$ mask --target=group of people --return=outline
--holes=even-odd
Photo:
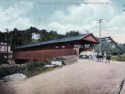
[[[110,63],[111,56],[109,55],[111,54],[101,55],[97,55],[99,54],[96,55],[97,61],[103,61],[105,58],[106,62]]]

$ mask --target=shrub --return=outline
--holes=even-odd
[[[24,64],[17,65],[19,64],[14,64],[12,65],[8,64],[1,66],[0,67],[0,78],[4,77],[5,76],[17,73],[21,73],[32,76],[33,74],[33,76],[40,73],[41,72],[48,70],[46,69],[48,68],[44,68],[44,65],[48,63],[46,62],[34,62],[30,63]]]
[[[1,67],[0,70],[0,78],[1,78],[5,76],[13,74],[22,72],[23,68],[19,66],[12,65],[12,66],[7,65],[6,67]]]
[[[112,56],[112,58],[110,59],[120,61],[125,61],[125,54],[122,55]]]

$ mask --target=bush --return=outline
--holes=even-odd
[[[26,63],[28,64],[26,65],[28,70],[31,71],[39,67],[44,67],[45,63],[41,62],[34,62],[30,63]]]
[[[1,78],[5,76],[13,74],[22,72],[23,68],[19,66],[12,65],[12,66],[7,65],[6,67],[1,67],[0,70],[0,78]]]
[[[121,55],[113,56],[111,58],[112,60],[121,61],[125,61],[125,54]]]
[[[21,64],[20,65],[16,64],[12,65],[8,64],[1,66],[0,67],[0,78],[1,78],[5,76],[10,75],[17,73],[22,73],[28,76],[32,76],[36,75],[40,73],[48,70],[48,68],[44,68],[44,65],[48,63],[46,62],[31,62],[33,63]]]

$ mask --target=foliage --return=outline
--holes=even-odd
[[[12,65],[8,65],[6,66],[0,67],[0,78],[4,77],[5,76],[17,73],[20,73],[21,72],[23,68],[19,66],[14,65],[16,66],[13,65],[11,66]]]
[[[49,68],[43,66],[46,64],[48,64],[48,62],[30,62],[32,63],[23,64],[17,65],[19,64],[9,65],[10,64],[6,65],[0,66],[0,78],[1,78],[5,76],[10,75],[17,73],[22,73],[28,76],[29,77],[37,75],[43,72],[46,72],[51,70],[57,67],[57,66]]]
[[[4,34],[0,31],[0,42],[4,42],[5,40]]]
[[[67,36],[76,36],[82,34],[77,31],[71,31],[69,32],[68,32],[64,35]]]
[[[38,67],[42,67],[46,64],[43,62],[30,62],[32,63],[27,63],[26,65],[28,70],[30,71],[34,70]],[[47,62],[46,61],[46,63],[47,63]]]
[[[113,55],[111,59],[113,60],[120,61],[125,61],[125,54],[121,55],[118,55],[114,56]]]
[[[3,37],[0,37],[2,41],[4,41],[8,43],[10,44],[8,45],[11,45],[13,51],[13,47],[14,49],[15,47],[23,45],[28,44],[39,42],[45,41],[53,39],[62,38],[62,37],[75,36],[79,35],[81,34],[77,31],[71,31],[66,33],[65,35],[59,34],[55,31],[53,31],[53,30],[49,32],[46,30],[45,29],[41,30],[38,29],[34,27],[30,27],[29,29],[23,30],[19,30],[16,28],[11,31],[2,33],[2,31],[0,35]],[[40,38],[38,40],[32,39],[32,35],[33,33],[41,35],[40,36]]]

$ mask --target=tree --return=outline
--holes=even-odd
[[[40,37],[39,41],[44,41],[48,40],[48,36],[47,38],[48,34],[47,30],[43,29],[44,30],[40,30]]]
[[[4,42],[5,40],[4,34],[0,31],[0,42]]]
[[[53,31],[48,32],[46,29],[40,30],[35,27],[30,27],[29,29],[23,30],[19,30],[16,28],[15,28],[11,31],[9,32],[9,36],[7,33],[7,32],[2,33],[1,31],[0,34],[0,40],[3,40],[3,42],[6,41],[6,38],[4,38],[8,36],[8,40],[9,40],[8,43],[11,43],[12,49],[18,46],[29,44],[35,42],[41,42],[50,40],[60,38],[72,36],[76,36],[81,34],[77,31],[71,31],[66,33],[65,35],[59,34],[55,31],[51,30]],[[37,40],[32,40],[32,33],[35,33],[40,35],[40,38]]]
[[[58,38],[58,33],[55,31],[50,31],[48,34],[48,38],[49,40],[52,39]]]
[[[81,34],[82,33],[80,33],[77,31],[72,31],[68,32],[64,35],[68,37],[71,36],[77,36]]]

